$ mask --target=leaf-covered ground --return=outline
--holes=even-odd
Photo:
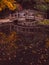
[[[49,38],[48,34],[45,34],[41,32],[38,33],[36,32],[30,36],[31,35],[26,36],[22,34],[21,35],[17,35],[17,33],[15,32],[11,32],[7,37],[6,34],[0,32],[0,65],[2,64],[2,65],[6,64],[4,65],[49,65]]]

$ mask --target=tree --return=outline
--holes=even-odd
[[[16,4],[14,4],[15,0],[1,0],[0,3],[0,11],[4,10],[5,8],[9,8],[11,10],[15,10],[16,8]]]

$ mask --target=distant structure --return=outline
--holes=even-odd
[[[18,33],[26,33],[27,32],[27,33],[33,32],[34,26],[38,25],[38,22],[42,21],[44,19],[44,16],[42,15],[42,12],[38,12],[33,10],[23,10],[23,11],[16,11],[15,13],[11,14],[7,17],[5,19],[0,20],[0,27],[1,29],[0,30],[2,30],[3,31],[3,29],[5,29],[4,31],[6,30],[5,28],[9,28],[7,29],[8,32],[8,29],[10,29],[11,32],[13,30],[17,31]],[[3,27],[2,26],[3,26]],[[2,27],[2,28],[1,27]]]
[[[22,11],[16,11],[15,13],[11,14],[10,14],[8,18],[13,21],[16,20],[19,22],[21,21],[21,23],[24,22],[28,23],[25,21],[31,22],[36,21],[40,21],[44,19],[44,15],[45,13],[40,12],[33,10],[24,10]],[[43,15],[42,16],[42,14],[43,14]]]

